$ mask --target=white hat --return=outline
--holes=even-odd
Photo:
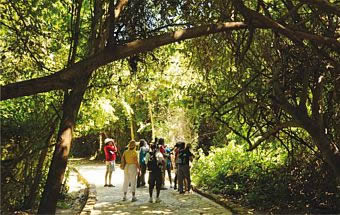
[[[110,138],[106,138],[104,141],[105,145],[106,144],[110,142],[114,142],[114,140]]]

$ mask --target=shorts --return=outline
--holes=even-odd
[[[149,174],[149,180],[148,182],[150,186],[151,187],[153,188],[156,184],[156,188],[160,189],[162,184],[162,172],[160,171],[150,171]]]
[[[112,172],[115,171],[115,160],[111,161],[106,161],[106,171]]]

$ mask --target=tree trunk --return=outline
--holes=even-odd
[[[321,108],[319,107],[322,94],[320,84],[319,82],[317,88],[314,89],[313,94],[312,116],[308,116],[306,105],[303,109],[301,103],[299,108],[289,103],[288,100],[283,93],[280,88],[281,88],[280,83],[276,80],[279,80],[279,70],[275,71],[274,69],[273,78],[275,80],[273,83],[274,91],[276,96],[276,100],[282,109],[284,109],[288,113],[300,124],[303,129],[305,129],[312,138],[313,142],[318,148],[320,150],[321,154],[325,161],[331,168],[335,174],[337,202],[337,209],[340,210],[340,200],[339,196],[340,190],[340,153],[335,143],[331,141],[325,131],[326,130],[320,112]]]
[[[132,114],[132,124],[133,126],[132,131],[134,136],[133,140],[139,141],[137,140],[140,139],[138,132],[137,133],[138,127],[136,119],[136,115],[134,114]]]
[[[151,102],[148,103],[149,115],[151,124],[152,134],[152,138],[150,142],[154,141],[155,137],[155,130],[153,117],[152,106]]]
[[[99,141],[97,151],[96,149],[95,155],[90,159],[95,160],[101,159],[100,158],[102,153],[103,147],[103,141],[104,141],[102,133],[99,133],[98,138]]]
[[[337,211],[335,212],[340,213],[340,177],[337,177],[336,180],[335,187],[336,185],[335,193],[336,191],[335,195],[337,196],[335,196],[336,200],[336,205]]]
[[[89,80],[91,76],[87,76],[81,80],[69,94],[65,92],[64,102],[63,109],[63,116],[61,121],[60,128],[58,133],[57,142],[49,170],[48,176],[42,196],[38,210],[38,214],[55,214],[58,199],[61,186],[63,181],[68,159],[70,149],[72,140],[73,132],[77,115]]]
[[[332,169],[335,174],[335,192],[336,204],[337,212],[340,212],[340,153],[336,147],[335,144],[331,143],[327,136],[320,131],[314,130],[314,132],[309,134],[311,135],[313,140],[316,144],[325,160]]]
[[[134,132],[134,127],[133,118],[133,114],[131,114],[130,119],[130,130],[131,140],[134,140],[135,137]]]
[[[312,137],[314,142],[315,142],[323,156],[323,157],[325,160],[327,162],[334,172],[337,178],[340,178],[340,152],[337,151],[337,150],[329,140],[326,135],[322,134],[321,135],[319,131],[318,133],[310,134]]]

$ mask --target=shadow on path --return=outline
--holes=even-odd
[[[138,201],[134,202],[131,202],[131,193],[129,189],[128,194],[128,201],[122,201],[123,194],[122,190],[123,180],[123,172],[117,165],[115,171],[112,176],[112,183],[116,187],[104,187],[104,177],[106,168],[104,162],[92,161],[94,162],[81,162],[74,165],[80,173],[89,183],[95,191],[95,196],[96,200],[91,207],[91,210],[83,211],[83,214],[89,214],[93,215],[102,214],[118,214],[122,215],[129,214],[181,214],[185,215],[194,214],[232,214],[229,210],[202,196],[196,193],[184,194],[181,195],[173,189],[169,188],[169,184],[166,184],[167,190],[162,190],[160,196],[162,201],[159,203],[149,203],[148,200],[149,199],[148,188],[137,188],[136,195]],[[148,173],[145,178],[148,179]],[[154,191],[154,196],[156,195]]]

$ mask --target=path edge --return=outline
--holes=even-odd
[[[232,212],[232,214],[256,214],[256,212],[252,209],[246,208],[239,205],[225,198],[223,198],[220,196],[207,191],[205,191],[193,185],[192,186],[192,190],[197,193],[207,198],[224,207]]]
[[[82,183],[86,185],[85,192],[84,190],[86,200],[79,213],[81,215],[89,215],[93,209],[93,208],[96,203],[97,199],[96,195],[97,195],[96,191],[96,187],[94,184],[90,184],[80,173],[75,167],[71,167],[72,170],[77,173],[77,179]]]

